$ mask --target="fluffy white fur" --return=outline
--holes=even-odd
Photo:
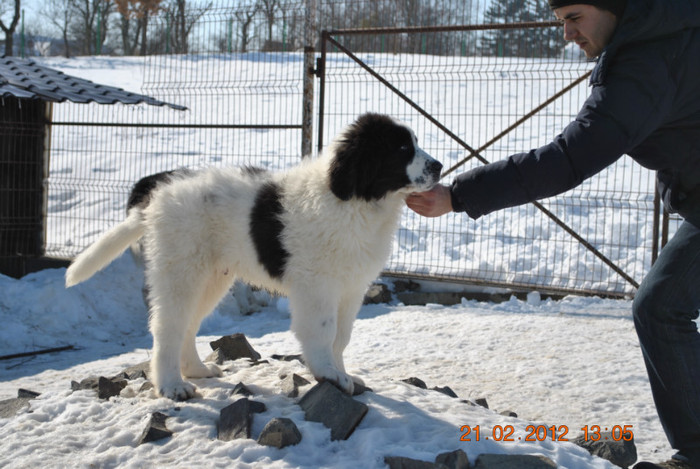
[[[108,264],[130,245],[143,238],[147,260],[146,273],[151,309],[150,329],[155,339],[151,367],[153,385],[159,394],[174,399],[186,399],[195,395],[195,386],[182,379],[218,376],[221,372],[215,365],[202,363],[195,348],[195,337],[203,318],[213,310],[237,278],[288,296],[292,318],[291,328],[301,344],[306,364],[317,380],[330,380],[350,394],[354,390],[353,378],[344,371],[343,352],[350,340],[352,327],[367,288],[386,263],[407,193],[429,189],[438,181],[440,165],[417,146],[415,136],[410,132],[414,148],[411,161],[401,169],[411,182],[372,201],[356,196],[343,201],[330,188],[331,168],[339,148],[358,135],[347,129],[320,157],[309,159],[285,172],[255,174],[239,169],[210,169],[180,177],[157,187],[146,207],[131,210],[125,221],[108,231],[95,243],[77,257],[66,273],[66,285],[71,286],[83,281]],[[284,248],[289,254],[282,277],[273,278],[259,261],[250,228],[250,216],[260,187],[271,181],[281,188],[281,198]]]

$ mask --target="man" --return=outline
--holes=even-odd
[[[598,59],[590,78],[591,93],[576,118],[550,143],[540,148],[471,170],[458,176],[451,186],[440,185],[425,193],[412,194],[407,201],[408,206],[421,215],[435,217],[452,211],[465,212],[474,219],[494,211],[555,195],[573,188],[627,154],[644,166],[657,172],[658,187],[667,211],[679,214],[685,219],[640,286],[633,303],[633,315],[658,413],[671,446],[678,451],[671,460],[660,464],[638,463],[635,468],[700,468],[700,336],[695,323],[700,305],[700,0],[549,0],[550,6],[563,25],[565,39],[576,43],[588,57]]]

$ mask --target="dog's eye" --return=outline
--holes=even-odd
[[[409,145],[402,145],[399,149],[400,152],[405,153],[410,152],[411,148]]]

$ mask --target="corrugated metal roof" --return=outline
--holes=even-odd
[[[69,101],[77,103],[85,103],[94,102],[102,104],[112,104],[116,103],[131,104],[145,103],[156,106],[168,106],[177,110],[186,110],[186,107],[157,100],[147,96],[129,92],[119,88],[97,84],[87,80],[67,75],[60,71],[37,64],[34,60],[2,56],[0,60],[0,97],[12,97],[24,99],[40,99],[53,102],[62,102]]]

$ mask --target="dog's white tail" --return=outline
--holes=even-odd
[[[67,270],[65,275],[66,287],[70,287],[86,280],[105,267],[115,259],[133,243],[143,236],[145,228],[140,210],[131,210],[125,221],[113,227],[105,233],[93,244],[75,258]]]

